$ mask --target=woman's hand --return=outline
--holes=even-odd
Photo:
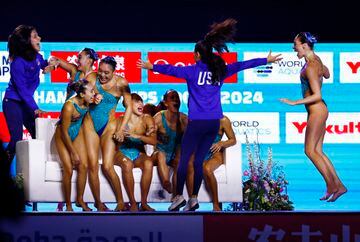
[[[153,69],[153,65],[148,59],[145,63],[143,60],[139,59],[137,62],[137,67],[139,68],[152,70]]]
[[[97,93],[96,95],[95,93],[94,99],[94,103],[97,104],[98,104],[102,101],[103,97],[101,94]]]
[[[77,152],[72,152],[70,156],[71,156],[71,161],[73,165],[74,166],[78,166],[80,163],[80,158]]]
[[[210,150],[213,154],[218,152],[221,151],[222,147],[223,149],[222,145],[222,141],[220,141],[216,143],[211,146]]]
[[[46,66],[42,72],[42,74],[46,74],[51,72],[51,71],[55,70],[55,66],[49,65],[47,66]]]
[[[35,116],[37,117],[41,117],[41,116],[46,114],[46,112],[40,109],[36,109],[34,112]]]
[[[124,136],[125,131],[119,130],[115,132],[113,136],[113,139],[120,143],[124,141],[125,134]]]
[[[267,63],[272,63],[283,59],[281,56],[280,58],[281,54],[275,55],[270,54],[273,52],[270,50],[268,55],[267,58]]]
[[[297,105],[296,101],[292,101],[286,98],[281,98],[280,101],[287,104],[292,106]]]

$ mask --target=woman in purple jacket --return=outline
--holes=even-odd
[[[44,69],[44,73],[49,71],[48,64],[39,53],[40,49],[40,44],[41,38],[33,26],[19,25],[8,38],[8,45],[10,64],[10,81],[3,100],[3,110],[11,138],[6,150],[8,155],[8,162],[11,162],[15,155],[16,142],[22,139],[23,131],[23,125],[25,126],[33,138],[35,138],[35,118],[44,112],[39,108],[32,96],[39,85],[40,80],[39,75],[40,69]]]
[[[242,62],[237,62],[227,65],[220,55],[213,53],[213,48],[220,54],[227,50],[226,41],[232,41],[236,31],[235,25],[237,21],[233,19],[228,19],[223,22],[213,24],[209,33],[207,33],[204,39],[196,43],[194,51],[195,65],[183,67],[177,67],[170,65],[159,65],[141,61],[138,62],[138,67],[152,70],[156,72],[181,78],[186,79],[189,95],[188,107],[189,113],[189,117],[188,126],[185,132],[182,140],[180,160],[178,170],[176,196],[168,210],[173,211],[177,211],[187,203],[182,195],[185,181],[187,168],[190,157],[194,152],[195,157],[194,162],[194,172],[195,170],[193,196],[197,195],[200,188],[203,177],[203,161],[214,140],[219,130],[220,120],[223,116],[221,104],[220,91],[224,79],[242,70],[255,67],[280,60],[279,55],[273,56],[270,52],[267,58],[260,58]],[[192,198],[188,200],[190,210],[196,209],[199,205],[196,198]]]

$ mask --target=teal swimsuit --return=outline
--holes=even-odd
[[[176,131],[172,130],[168,125],[165,117],[165,113],[163,110],[161,113],[162,118],[162,122],[164,129],[165,127],[166,135],[164,136],[162,141],[157,143],[157,149],[160,151],[165,153],[166,157],[166,162],[169,166],[171,160],[174,159],[175,154],[176,138]]]
[[[140,152],[144,152],[144,143],[139,139],[131,137],[127,137],[119,148],[120,152],[125,156],[131,160],[134,161],[140,156]]]
[[[72,118],[71,123],[68,129],[68,133],[72,141],[74,141],[78,135],[84,117],[88,110],[88,108],[81,108],[72,100],[67,100],[73,104],[76,110],[80,115],[80,116],[76,118]],[[59,124],[61,124],[61,116],[58,123]]]
[[[101,136],[108,122],[109,118],[110,111],[115,108],[120,98],[116,97],[110,93],[106,92],[102,87],[98,79],[96,81],[96,87],[98,91],[103,97],[103,98],[99,104],[95,105],[91,105],[89,111],[91,118],[92,118],[95,130],[99,136]]]
[[[204,161],[208,160],[212,158],[213,154],[211,151],[212,150],[209,150],[204,160]],[[217,135],[213,143],[214,144],[215,144],[220,141],[221,141],[222,135],[218,134]]]
[[[301,87],[302,91],[302,95],[305,99],[305,95],[308,90],[311,90],[310,85],[308,80],[302,77],[302,75],[300,75]],[[324,100],[323,98],[322,100],[325,105],[327,105],[325,101]],[[305,66],[306,66],[305,64],[301,70],[301,72],[302,72]]]

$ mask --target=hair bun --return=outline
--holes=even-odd
[[[317,41],[316,37],[309,32],[306,32],[305,35],[306,39],[311,43],[317,43]]]

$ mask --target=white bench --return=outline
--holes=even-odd
[[[55,125],[58,119],[42,118],[36,119],[36,139],[20,141],[16,144],[17,166],[17,173],[22,175],[24,179],[24,185],[26,200],[30,202],[63,202],[63,197],[61,187],[62,173],[62,169],[56,149],[54,138]],[[215,172],[218,183],[219,202],[242,202],[242,190],[241,145],[239,144],[226,149],[225,154],[225,165],[221,165]],[[169,202],[170,198],[169,194],[165,191],[166,199],[159,199],[158,192],[161,188],[160,182],[156,167],[154,167],[152,181],[148,197],[148,202]],[[107,180],[99,168],[101,199],[104,202],[116,202],[114,194]],[[138,167],[133,169],[135,184],[135,199],[140,202],[140,187],[141,171]],[[203,182],[200,189],[198,198],[199,202],[209,202],[210,198]],[[85,189],[84,198],[84,202],[94,202],[88,182]],[[75,184],[77,173],[75,170],[72,177],[72,192],[71,199],[75,202]],[[122,182],[121,169],[118,165],[114,167]],[[129,201],[123,183],[122,190],[125,201]],[[103,163],[99,157],[99,164]],[[183,195],[187,195],[186,188]]]

